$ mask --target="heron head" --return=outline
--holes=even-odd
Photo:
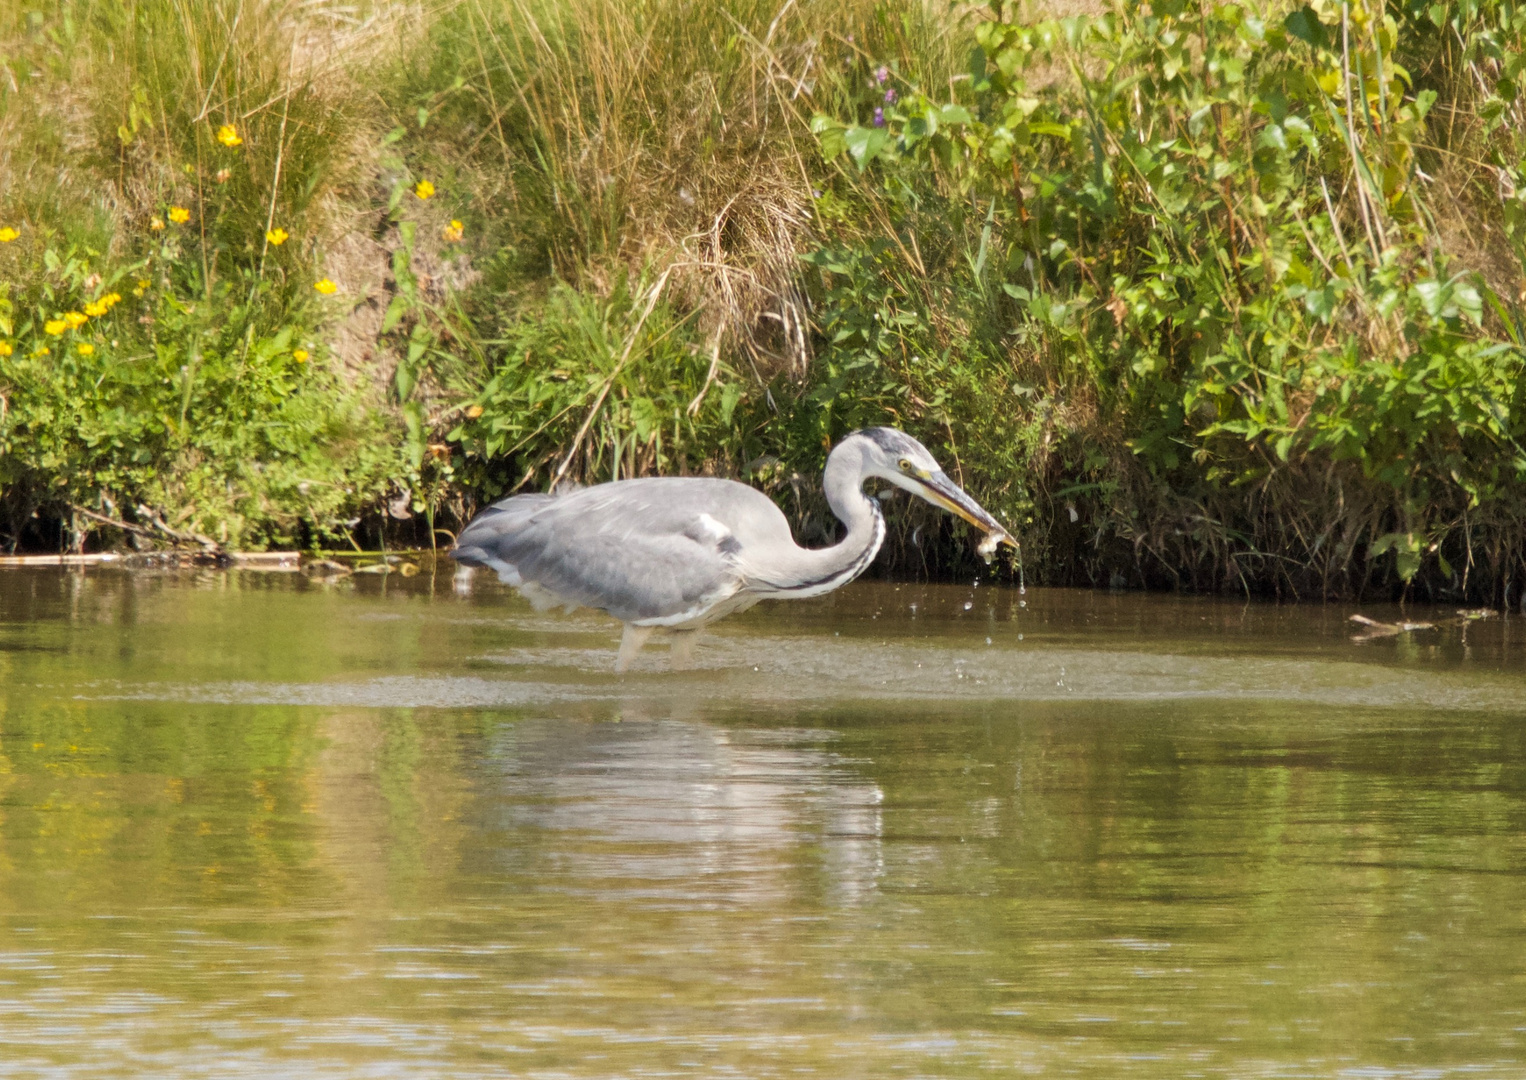
[[[863,478],[878,477],[969,522],[985,532],[999,534],[999,540],[1015,546],[1002,525],[946,475],[930,452],[916,439],[896,429],[880,427],[864,429],[853,434],[863,440],[861,471]]]

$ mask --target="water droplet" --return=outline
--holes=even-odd
[[[1027,605],[1026,601],[1019,601],[1019,609],[1026,609]]]
[[[1024,636],[1020,633],[1018,636],[1018,640],[1019,642],[1023,641]]]
[[[973,606],[973,603],[969,601],[966,601],[963,606],[963,610],[967,611],[971,610]]]
[[[992,638],[988,636],[985,639],[985,644],[989,647],[992,643]]]

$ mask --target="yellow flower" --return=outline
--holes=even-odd
[[[481,416],[484,411],[483,407],[479,404],[474,404],[465,408],[465,416],[470,419],[475,419]]]
[[[228,147],[237,147],[243,141],[233,125],[225,124],[219,127],[216,137],[219,142]]]
[[[309,353],[303,349],[299,348],[292,351],[293,359],[300,363],[305,363],[309,357]]]
[[[265,237],[268,242],[274,246],[279,246],[285,242],[290,236],[284,229],[277,227],[266,232]]]
[[[108,309],[108,305],[103,300],[87,303],[84,308],[85,315],[92,317],[98,317],[104,315]]]
[[[13,353],[13,346],[8,342],[0,341],[0,357],[10,357]]]
[[[415,192],[418,198],[422,200],[427,200],[432,197],[436,192],[435,186],[427,179],[418,182],[415,188]]]
[[[88,321],[88,317],[83,313],[76,311],[69,311],[63,317],[64,320],[71,329],[79,327]]]
[[[4,227],[0,227],[0,243],[8,243],[13,241],[19,237],[19,232],[11,227],[8,226]]]
[[[464,227],[461,221],[453,219],[442,231],[442,235],[447,242],[454,243],[462,241],[464,234]]]
[[[331,295],[337,291],[337,285],[328,278],[323,278],[314,284],[314,288],[322,294],[327,295]]]
[[[177,224],[182,224],[187,222],[190,217],[190,211],[184,207],[174,206],[170,208],[168,216],[171,221]]]
[[[58,336],[64,333],[68,327],[68,323],[62,319],[45,321],[44,328],[46,333],[53,336]]]
[[[159,231],[165,229],[165,222],[160,218],[155,216],[151,218],[149,228],[154,231]]]
[[[123,297],[118,292],[112,292],[101,298],[101,302],[109,309],[122,301]]]
[[[46,346],[39,346],[31,355],[34,357],[38,357],[50,355],[51,350]]]
[[[89,356],[93,354],[95,350],[93,345],[87,342],[78,344],[77,349],[81,356]]]

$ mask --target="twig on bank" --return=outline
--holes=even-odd
[[[564,477],[579,449],[587,433],[619,375],[630,358],[645,322],[654,309],[674,267],[670,265],[661,275],[650,291],[647,304],[627,338],[622,354],[614,368],[606,379],[566,455],[554,473],[549,489],[553,492]]]
[[[163,521],[158,513],[140,505],[136,511],[150,522],[150,527],[128,522],[73,504],[69,504],[71,511],[98,523],[146,537],[165,537],[177,543],[196,544],[208,552],[220,555],[225,554],[222,544],[199,533],[176,530]]]
[[[266,222],[257,275],[262,280],[266,256],[270,245],[270,236],[273,226],[284,156],[285,140],[289,110],[291,82],[291,72],[295,59],[297,41],[294,35],[287,70],[288,92],[284,99],[282,116],[278,136],[278,145]],[[254,291],[251,287],[251,298]]]
[[[723,328],[718,328],[714,335],[711,347],[711,358],[707,376],[701,389],[695,397],[689,404],[686,411],[691,418],[697,416],[707,393],[717,376],[720,363],[720,351],[723,333]]]

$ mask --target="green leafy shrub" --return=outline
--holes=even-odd
[[[0,14],[0,139],[32,151],[24,170],[12,155],[0,167],[0,514],[0,543],[83,546],[90,530],[104,530],[108,544],[125,539],[112,520],[137,529],[138,538],[193,533],[236,547],[339,539],[405,472],[395,418],[375,409],[363,375],[341,375],[328,342],[337,307],[322,300],[336,287],[313,268],[320,248],[333,232],[314,211],[348,177],[355,143],[365,138],[350,87],[334,88],[332,57],[321,55],[325,39],[290,3],[247,5],[212,0],[176,5],[152,1],[130,5],[43,4]],[[306,32],[300,67],[295,36]]]
[[[1026,367],[1041,374],[1040,406],[1071,411],[1049,477],[1051,503],[1086,504],[1093,522],[1169,572],[1207,559],[1207,583],[1342,591],[1363,579],[1386,551],[1418,553],[1394,564],[1407,582],[1430,554],[1444,584],[1487,556],[1522,569],[1519,532],[1479,551],[1479,525],[1515,528],[1512,506],[1524,492],[1521,314],[1517,299],[1446,259],[1421,165],[1429,146],[1446,144],[1429,117],[1441,90],[1421,87],[1402,63],[1448,26],[1473,48],[1492,42],[1488,74],[1506,91],[1518,70],[1526,18],[1511,5],[1435,6],[1418,19],[1332,3],[1276,18],[1247,3],[1206,8],[1169,1],[1098,17],[1024,23],[998,5],[979,26],[968,97],[951,103],[906,84],[882,98],[873,117],[814,119],[825,158],[851,161],[847,187],[889,211],[899,250],[925,235],[927,204],[955,205],[956,250],[942,253],[938,273],[987,299],[981,318],[945,336],[998,386]],[[1497,97],[1496,112],[1521,108]]]
[[[85,529],[107,518],[145,526],[156,519],[183,533],[197,533],[231,545],[254,548],[345,535],[344,522],[377,497],[399,464],[381,423],[327,366],[313,330],[313,309],[270,303],[268,286],[256,280],[218,283],[210,296],[187,296],[176,285],[174,240],[169,241],[170,258],[121,267],[103,278],[89,253],[42,251],[45,270],[25,292],[0,296],[0,335],[8,354],[0,358],[0,480],[13,548],[39,509],[75,523],[77,547]],[[281,310],[292,320],[279,328],[264,325],[264,317]],[[101,516],[80,518],[79,508]]]

